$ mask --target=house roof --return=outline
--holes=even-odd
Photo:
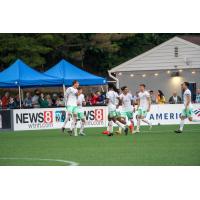
[[[178,37],[176,36],[157,46],[135,57],[113,68],[109,71],[111,72],[114,73],[112,72],[126,71],[130,71],[130,66],[136,61],[143,58],[144,57],[166,45],[170,43],[174,40],[177,40],[182,42],[188,45],[188,44],[196,48],[200,49],[200,37],[198,36],[187,36]],[[163,68],[158,68],[150,67],[142,69],[141,68],[139,69],[134,67],[133,70],[163,70]],[[185,38],[182,38],[183,37]]]
[[[181,36],[179,37],[185,40],[195,44],[200,45],[200,36],[194,36],[184,35],[186,36]]]

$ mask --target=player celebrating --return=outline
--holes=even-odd
[[[181,119],[180,124],[180,125],[179,129],[174,132],[177,133],[182,133],[184,125],[184,122],[187,117],[189,121],[194,122],[200,122],[200,120],[196,119],[193,119],[192,115],[193,113],[193,109],[191,101],[191,91],[187,88],[189,88],[189,84],[188,82],[184,82],[181,86],[182,86],[182,90],[184,91],[183,95],[184,107],[181,114],[180,119]]]
[[[70,115],[73,119],[72,126],[72,130],[74,130],[74,136],[78,136],[77,131],[77,126],[76,128],[77,122],[77,113],[78,109],[77,104],[78,91],[77,89],[79,86],[79,82],[76,80],[74,80],[72,86],[72,87],[67,88],[65,96],[65,98],[67,110],[66,118],[62,128],[62,132],[64,132],[65,128],[66,125],[70,118]]]
[[[151,130],[152,126],[151,122],[147,119],[146,118],[147,114],[150,110],[151,103],[150,96],[149,92],[145,90],[145,84],[140,84],[139,86],[139,90],[137,102],[138,105],[137,110],[138,114],[137,115],[137,128],[135,132],[135,133],[139,133],[140,131],[140,126],[141,120],[149,125],[149,126]]]
[[[134,128],[133,113],[134,110],[133,105],[133,99],[131,93],[129,93],[129,91],[127,87],[128,86],[125,86],[121,88],[122,92],[122,94],[120,96],[120,102],[122,105],[122,111],[121,109],[122,117],[125,117],[123,118],[127,119],[127,125],[130,120],[130,124],[129,127],[131,131],[132,134],[134,132]]]
[[[115,123],[124,130],[126,136],[128,133],[128,129],[123,123],[123,121],[119,122],[119,118],[117,121],[116,103],[118,101],[119,97],[117,93],[117,92],[113,91],[115,90],[115,86],[113,84],[109,84],[108,87],[108,91],[106,95],[106,100],[108,107],[108,129],[109,133],[108,136],[113,136],[113,122]]]
[[[83,93],[82,92],[82,88],[79,87],[78,90],[78,99],[77,103],[78,107],[78,112],[77,114],[78,120],[81,120],[81,125],[79,133],[79,135],[84,136],[85,136],[84,129],[85,124],[86,122],[84,114],[83,107],[81,107],[86,105],[86,103],[85,98]]]

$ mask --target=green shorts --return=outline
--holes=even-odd
[[[187,117],[192,117],[193,111],[193,109],[192,108],[186,109],[184,108],[182,111],[181,116],[184,117],[189,118]]]
[[[80,119],[81,120],[85,118],[84,112],[79,112],[77,113],[78,119]]]
[[[77,114],[78,112],[78,107],[76,106],[68,106],[66,107],[68,112],[71,114]]]
[[[127,117],[129,119],[133,119],[133,112],[129,111],[124,111],[123,113],[123,110],[121,116],[123,117]]]
[[[138,115],[144,117],[148,116],[147,115],[147,110],[141,107],[139,107],[138,110]]]
[[[108,113],[108,117],[111,118],[116,118],[117,116],[117,112],[115,111],[111,111]]]

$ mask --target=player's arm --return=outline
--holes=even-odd
[[[137,111],[140,105],[140,98],[137,98],[136,101],[137,105],[136,109]]]
[[[83,95],[83,100],[82,105],[85,106],[86,106],[86,101],[84,96]]]
[[[185,109],[188,109],[189,105],[191,102],[191,98],[189,94],[186,96],[186,102]]]

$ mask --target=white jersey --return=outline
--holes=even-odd
[[[188,89],[184,91],[183,98],[184,104],[186,107],[187,99],[188,95],[190,99],[189,108],[193,107],[192,106],[191,99],[191,91]]]
[[[116,109],[116,107],[118,100],[119,95],[114,91],[112,90],[108,91],[106,94],[106,98],[109,99],[108,106],[108,110],[109,112],[117,110]]]
[[[129,93],[128,92],[125,96],[123,93],[120,95],[120,99],[122,102],[122,110],[125,111],[133,111],[133,106],[131,105],[133,98],[131,94]]]
[[[81,94],[79,95],[78,96],[77,102],[78,106],[79,112],[83,112],[83,107],[82,106],[84,101],[85,103],[85,98],[83,94]]]
[[[149,105],[148,98],[150,98],[150,95],[148,91],[143,91],[145,92],[139,92],[138,97],[140,101],[140,103],[139,107],[141,107],[146,110],[147,110]]]
[[[66,94],[66,102],[67,106],[77,106],[77,100],[78,90],[73,87],[69,87],[68,89],[67,87]]]

